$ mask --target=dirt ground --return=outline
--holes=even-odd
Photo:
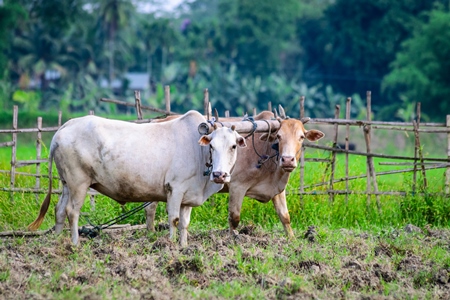
[[[168,239],[168,231],[161,225],[161,231],[154,233],[138,230],[111,234],[105,233],[93,239],[81,238],[81,246],[72,247],[68,233],[57,237],[53,234],[30,238],[19,237],[1,238],[0,243],[0,299],[187,299],[192,297],[215,299],[233,298],[238,299],[258,298],[277,299],[398,299],[412,298],[450,299],[450,230],[438,230],[423,232],[418,228],[412,227],[392,232],[382,237],[372,234],[344,229],[334,232],[313,227],[299,233],[296,240],[288,241],[281,232],[274,234],[253,226],[246,226],[241,229],[238,238],[230,236],[227,230],[215,230],[194,232],[189,235],[189,247],[182,248]]]

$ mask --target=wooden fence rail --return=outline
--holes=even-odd
[[[421,191],[426,191],[428,183],[426,171],[439,168],[445,168],[445,186],[443,190],[445,194],[450,195],[450,115],[447,115],[445,123],[420,122],[420,102],[417,106],[416,119],[412,122],[392,122],[372,121],[371,116],[371,95],[369,91],[366,96],[367,104],[365,120],[351,120],[350,116],[351,106],[351,98],[346,99],[344,120],[340,118],[340,107],[336,105],[334,118],[310,118],[308,125],[331,126],[331,146],[314,143],[305,143],[303,149],[308,148],[322,150],[329,153],[328,158],[311,157],[305,158],[303,150],[300,160],[300,182],[298,190],[286,191],[291,194],[306,195],[328,195],[331,202],[338,195],[345,195],[347,201],[350,194],[366,194],[369,202],[372,196],[376,196],[378,205],[380,195],[408,195],[417,191],[418,173],[422,178]],[[42,173],[42,165],[48,163],[47,159],[42,157],[42,132],[55,132],[61,125],[61,112],[59,112],[58,127],[42,127],[42,117],[37,118],[37,128],[18,128],[18,107],[14,106],[13,112],[12,129],[1,129],[0,134],[8,134],[12,135],[12,140],[0,143],[0,147],[11,147],[11,166],[9,170],[0,170],[0,174],[9,174],[10,183],[8,187],[0,187],[0,191],[9,192],[12,200],[15,192],[25,193],[42,194],[47,192],[47,187],[41,187],[41,178],[48,178],[47,174]],[[372,136],[374,130],[389,130],[409,132],[414,132],[414,156],[385,155],[374,152],[372,148]],[[160,109],[148,106],[142,105],[139,91],[135,91],[135,103],[103,98],[99,101],[136,108],[136,123],[146,123],[154,119],[143,119],[143,110],[159,113],[165,116],[176,114],[171,111],[170,98],[170,89],[167,85],[164,90],[165,109]],[[447,157],[426,157],[422,152],[420,135],[427,133],[447,133]],[[379,176],[403,173],[413,172],[413,180],[411,192],[401,191],[380,191],[377,180]],[[22,133],[36,133],[36,159],[18,160],[17,156],[18,142],[18,136]],[[309,185],[305,185],[305,162],[326,164],[323,174],[323,181]],[[366,156],[366,174],[350,175],[349,164],[350,155]],[[361,128],[365,144],[365,151],[350,150],[350,127]],[[413,167],[406,169],[377,172],[373,161],[373,157],[408,161],[403,163],[397,162],[380,162],[379,165],[408,165]],[[339,153],[345,154],[345,176],[341,178],[336,178],[336,158]],[[16,176],[30,176],[35,178],[34,187],[16,187]],[[351,191],[349,181],[366,178],[366,189],[362,191]],[[211,106],[209,102],[209,91],[204,89],[204,113],[209,121],[212,117]],[[276,130],[278,121],[274,121],[259,123],[257,131],[263,131]],[[339,129],[343,125],[345,130],[344,137],[345,143],[342,148],[338,145],[339,135]],[[17,169],[29,165],[36,165],[35,173],[18,172]],[[242,122],[241,131],[247,133],[253,131],[253,125],[249,122]],[[300,119],[305,118],[304,109],[305,97],[300,97]],[[211,131],[210,124],[206,122],[203,129],[205,133]],[[345,189],[336,189],[335,185],[345,181]],[[93,206],[93,195],[98,193],[92,190],[89,192]],[[52,190],[56,195],[61,193],[61,184],[59,189]],[[268,109],[272,111],[272,104],[268,102]],[[325,186],[326,190],[313,190]],[[229,118],[229,112],[225,111],[224,116]],[[215,114],[216,120],[218,116],[216,110]],[[256,115],[256,108],[252,111]],[[227,126],[232,124],[221,124]]]

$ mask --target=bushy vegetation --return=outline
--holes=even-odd
[[[170,84],[174,111],[184,112],[190,109],[202,110],[203,89],[209,88],[212,105],[222,114],[224,110],[230,110],[232,115],[240,115],[255,108],[266,109],[268,101],[278,102],[298,112],[298,96],[306,95],[306,113],[311,117],[331,116],[335,105],[349,96],[364,97],[366,90],[372,90],[375,118],[382,120],[414,118],[414,103],[422,101],[422,119],[442,120],[441,112],[448,109],[448,90],[449,32],[448,26],[450,17],[448,1],[400,0],[396,1],[328,0],[285,0],[282,5],[274,1],[228,0],[204,0],[186,1],[169,13],[162,10],[157,1],[106,0],[45,1],[3,0],[0,9],[0,108],[9,111],[14,103],[31,112],[38,110],[72,112],[117,112],[115,106],[100,104],[98,98],[105,97],[131,100],[133,93],[125,76],[127,72],[148,73],[148,89],[142,97],[145,104],[162,107],[163,87]]]

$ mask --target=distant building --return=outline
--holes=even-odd
[[[117,93],[125,92],[129,90],[137,90],[141,91],[141,97],[144,93],[147,97],[150,90],[150,78],[148,73],[129,72],[125,74],[123,79],[114,79],[111,84],[111,88]],[[107,88],[109,87],[107,78],[101,78],[99,83],[102,88]]]

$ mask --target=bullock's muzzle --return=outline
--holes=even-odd
[[[227,173],[223,172],[213,172],[212,174],[214,183],[221,184],[225,184],[223,183],[227,182],[227,178],[230,176]]]
[[[296,160],[294,156],[282,156],[281,159],[281,168],[286,172],[291,172],[295,169],[297,165]]]

